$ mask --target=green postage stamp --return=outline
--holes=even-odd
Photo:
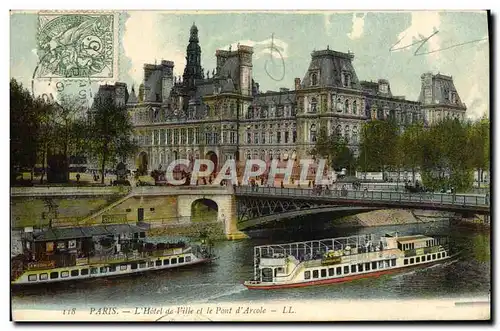
[[[116,15],[112,13],[88,12],[62,13],[49,12],[45,13],[41,12],[38,16],[37,53],[39,60],[36,76],[38,78],[55,78],[59,79],[80,78],[111,79],[115,77],[118,57],[116,32],[117,28]]]

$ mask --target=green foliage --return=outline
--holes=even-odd
[[[456,191],[467,190],[473,185],[473,170],[487,170],[490,166],[490,150],[489,133],[490,124],[487,118],[474,122],[464,122],[457,119],[444,119],[429,128],[424,127],[422,123],[414,123],[400,133],[394,124],[389,121],[371,121],[362,128],[361,138],[359,164],[364,171],[383,171],[388,168],[399,169],[410,169],[413,173],[420,171],[424,186],[438,190],[454,187]]]
[[[363,171],[384,171],[387,167],[392,168],[396,168],[398,163],[397,152],[398,148],[397,144],[398,140],[398,127],[391,121],[374,120],[367,123],[362,127],[361,135],[359,163]]]
[[[37,133],[40,129],[39,118],[37,111],[38,103],[33,99],[28,90],[23,88],[24,87],[13,78],[10,82],[10,137],[11,159],[11,180],[15,180],[15,177],[18,172],[25,169],[32,169],[36,162]]]
[[[348,142],[340,135],[335,133],[330,135],[328,135],[325,127],[321,127],[317,139],[315,146],[311,151],[311,154],[318,158],[325,158],[329,160],[329,165],[336,170],[340,170],[344,168],[350,171],[355,168],[355,158],[348,146]]]
[[[90,117],[89,122],[88,153],[99,161],[102,174],[100,183],[104,183],[104,174],[107,166],[114,166],[117,161],[123,160],[134,154],[138,147],[132,138],[133,128],[132,123],[128,114],[126,107],[117,105],[111,98],[96,98]]]

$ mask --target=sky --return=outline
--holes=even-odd
[[[118,71],[117,80],[137,87],[143,79],[143,63],[159,63],[162,59],[175,61],[174,72],[176,76],[182,75],[185,63],[185,53],[189,38],[189,31],[193,22],[197,25],[202,53],[202,65],[205,71],[215,69],[216,64],[215,51],[219,49],[235,49],[238,44],[254,46],[253,67],[253,77],[263,91],[294,87],[294,78],[303,78],[308,68],[313,50],[329,49],[344,52],[354,52],[353,64],[359,80],[389,79],[392,95],[403,95],[410,100],[417,100],[420,92],[420,75],[425,72],[439,73],[452,76],[459,95],[468,108],[466,113],[469,118],[475,119],[489,113],[489,49],[487,12],[429,11],[355,12],[183,12],[131,11],[119,13],[118,36]],[[33,72],[38,62],[36,39],[38,16],[36,12],[12,12],[10,19],[10,75],[30,88]],[[51,92],[57,95],[57,84],[37,83],[36,93]],[[111,80],[92,83],[95,91],[97,84],[115,82]],[[279,52],[270,51],[271,42]],[[426,42],[421,41],[432,35]]]

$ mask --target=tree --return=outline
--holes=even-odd
[[[483,117],[482,119],[471,124],[469,128],[468,146],[469,148],[469,158],[471,165],[478,173],[478,177],[477,179],[479,187],[480,185],[483,171],[489,169],[489,130],[490,124],[487,118]]]
[[[346,139],[339,134],[335,133],[328,135],[325,127],[321,127],[314,147],[311,151],[311,154],[317,157],[326,158],[329,162],[329,166],[337,170],[340,170],[344,168],[348,169],[349,171],[353,169],[355,162],[353,154],[349,148]]]
[[[419,169],[422,164],[423,158],[423,146],[422,142],[425,133],[424,130],[423,123],[417,122],[406,128],[399,136],[397,147],[397,155],[396,159],[399,165],[403,168],[410,169],[412,173],[412,181],[415,182],[415,173],[417,169]]]
[[[134,154],[138,147],[132,137],[133,129],[132,123],[126,107],[118,105],[111,98],[99,97],[94,100],[93,110],[90,112],[89,129],[90,136],[88,138],[89,154],[96,158],[100,164],[102,177],[100,183],[104,183],[106,166],[112,166],[116,163],[118,159],[124,160],[128,157]]]
[[[10,84],[10,125],[11,171],[11,181],[15,181],[18,173],[28,169],[33,169],[36,161],[36,135],[38,128],[37,114],[33,106],[34,101],[29,92],[19,83],[15,79],[11,79]]]
[[[374,120],[364,124],[361,133],[360,153],[359,162],[364,171],[372,170],[385,171],[387,167],[395,167],[397,163],[396,153],[397,149],[398,134],[398,130],[395,124],[391,121]]]
[[[471,152],[472,147],[469,143],[469,130],[470,123],[462,122],[457,119],[444,119],[426,131],[422,140],[423,157],[421,169],[422,169],[422,178],[426,186],[436,189],[452,186],[457,190],[465,190],[471,187],[472,183],[472,164],[469,157]]]

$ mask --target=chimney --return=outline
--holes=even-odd
[[[300,90],[301,88],[301,79],[299,78],[295,78],[295,90]]]

